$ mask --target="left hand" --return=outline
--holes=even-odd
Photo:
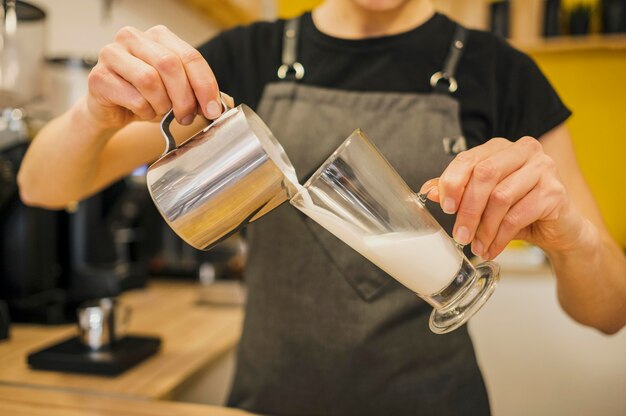
[[[440,203],[443,210],[449,214],[457,213],[453,236],[457,242],[466,245],[472,243],[472,252],[487,260],[496,257],[512,239],[524,239],[545,249],[564,250],[577,244],[585,224],[585,220],[569,197],[559,175],[555,162],[545,154],[539,141],[530,137],[525,137],[515,142],[500,138],[494,138],[484,144],[461,153],[451,162],[440,177],[427,181],[421,188],[421,194],[429,191],[428,198]]]

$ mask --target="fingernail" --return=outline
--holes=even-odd
[[[452,214],[455,212],[456,206],[455,201],[451,198],[446,197],[443,201],[442,208],[444,212],[448,214]]]
[[[211,119],[215,119],[219,117],[220,116],[222,112],[222,107],[221,105],[218,101],[214,100],[208,103],[206,107],[207,116]]]
[[[457,231],[454,237],[456,241],[457,242],[463,245],[467,245],[469,242],[469,229],[466,227],[462,226],[457,229]]]
[[[186,126],[191,124],[194,120],[195,116],[192,114],[190,114],[186,116],[181,120],[181,124]]]
[[[474,241],[472,244],[472,251],[475,255],[480,256],[484,253],[482,253],[484,249],[484,248],[482,244],[479,240],[474,240]]]

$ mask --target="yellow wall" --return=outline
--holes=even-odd
[[[626,247],[626,50],[617,51],[595,51],[552,53],[538,53],[533,56],[555,87],[564,101],[575,113],[568,124],[571,132],[581,168],[600,206],[610,231],[623,247]],[[323,0],[278,0],[279,12],[280,17],[292,17],[312,8]],[[571,6],[575,0],[567,0],[566,5]],[[597,0],[584,0],[593,3]]]
[[[573,110],[574,115],[568,124],[571,132],[581,168],[599,204],[612,235],[619,241],[622,246],[626,248],[626,54],[624,50],[618,51],[588,51],[553,53],[538,53],[533,56],[555,87],[564,101]]]
[[[287,18],[294,17],[302,13],[302,12],[310,10],[322,2],[322,0],[278,0],[278,13],[281,18]]]

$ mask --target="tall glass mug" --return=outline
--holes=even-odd
[[[474,267],[463,254],[462,246],[456,244],[441,227],[425,207],[426,197],[413,192],[378,150],[358,129],[337,149],[290,200],[294,206],[429,303],[434,309],[430,318],[430,330],[439,334],[450,332],[462,325],[479,310],[493,292],[499,278],[499,268],[496,263],[486,262]]]

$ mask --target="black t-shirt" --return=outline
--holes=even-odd
[[[452,95],[460,101],[462,127],[470,147],[480,144],[493,137],[504,137],[514,141],[525,135],[538,137],[565,121],[571,114],[534,62],[529,57],[513,48],[504,40],[490,33],[470,29],[456,76],[460,89]],[[439,13],[417,28],[397,35],[357,40],[338,39],[322,33],[315,27],[310,12],[302,16],[301,35],[298,46],[298,59],[307,70],[302,84],[352,91],[403,92],[427,93],[432,91],[429,81],[432,74],[442,70],[457,23]],[[277,70],[281,63],[284,20],[273,22],[262,22],[226,31],[198,48],[212,67],[221,89],[253,108],[258,105],[265,85],[277,80]]]

